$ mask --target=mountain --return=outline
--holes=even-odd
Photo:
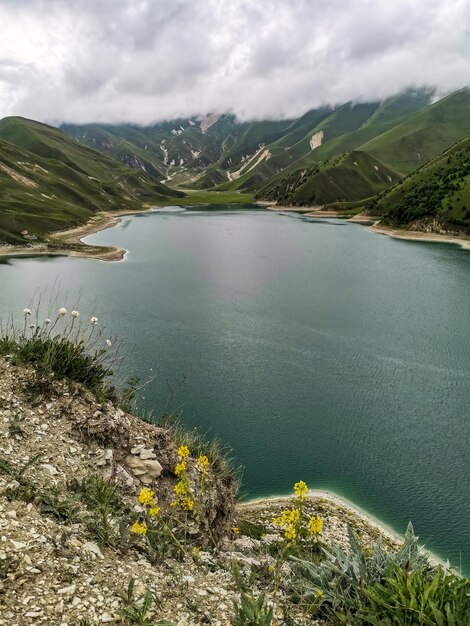
[[[401,179],[400,174],[396,171],[365,152],[357,151],[352,151],[330,159],[310,169],[296,170],[286,178],[275,179],[262,188],[257,196],[280,204],[297,206],[308,205],[324,205],[334,203],[341,199],[352,201],[361,200],[387,188]]]
[[[394,226],[403,226],[412,230],[455,231],[470,234],[470,137],[459,142],[405,178],[396,185],[367,202],[367,212],[382,216],[382,222]]]
[[[470,89],[464,89],[453,93],[439,101],[386,132],[363,144],[360,149],[370,153],[377,158],[393,167],[405,175],[413,171],[451,146],[456,142],[470,135]]]
[[[40,238],[49,230],[82,221],[98,210],[132,208],[147,200],[185,195],[183,191],[200,190],[202,201],[209,201],[214,192],[227,192],[238,197],[243,192],[254,194],[256,198],[288,205],[319,205],[327,207],[361,207],[365,201],[382,193],[459,141],[470,135],[470,89],[462,89],[432,104],[432,91],[410,90],[380,102],[347,103],[334,107],[325,106],[309,111],[297,119],[241,122],[232,115],[213,115],[164,122],[150,126],[98,124],[78,125],[65,124],[59,129],[20,118],[10,118],[0,121],[0,179],[4,192],[0,200],[0,237],[7,241],[22,241],[22,229]]]
[[[256,192],[257,197],[288,204],[300,205],[305,204],[327,205],[332,203],[357,201],[376,194],[436,156],[456,142],[470,135],[470,90],[464,89],[414,113],[396,117],[397,111],[403,111],[400,100],[393,99],[375,110],[366,122],[355,130],[335,136],[313,149],[309,155],[298,160],[279,174],[268,179]],[[354,145],[368,137],[368,141],[356,146]],[[350,150],[342,153],[335,152],[346,148]]]
[[[82,223],[98,211],[139,208],[143,203],[167,197],[180,197],[185,194],[170,189],[142,171],[138,171],[80,144],[63,132],[50,126],[18,117],[11,117],[0,120],[0,240],[11,243],[25,242],[21,231],[29,230],[27,237],[42,238],[49,232]]]
[[[87,125],[83,126],[63,125],[62,129],[84,143],[166,182],[179,186],[207,190],[255,192],[266,198],[261,191],[267,184],[270,191],[279,185],[273,181],[289,178],[295,173],[294,180],[305,169],[316,174],[318,167],[333,157],[351,152],[363,144],[386,132],[429,106],[432,93],[426,90],[411,90],[380,102],[350,103],[334,107],[325,106],[309,111],[298,119],[240,122],[231,115],[214,115],[199,119],[177,120],[146,127],[127,125]],[[384,180],[388,184],[395,182],[395,167],[373,154],[369,164],[381,163],[382,176],[376,185],[371,183],[368,166],[355,180],[355,192],[346,196],[363,198],[382,189]],[[325,194],[320,192],[319,197],[338,199],[338,185],[334,181]],[[326,177],[319,186],[323,189],[328,186]],[[341,175],[341,169],[332,176],[336,181]]]

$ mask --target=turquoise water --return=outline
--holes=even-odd
[[[439,555],[470,571],[470,419],[470,252],[450,245],[400,241],[369,232],[364,227],[336,220],[318,221],[251,208],[236,210],[171,209],[124,218],[118,226],[86,238],[89,243],[119,245],[129,250],[124,262],[110,263],[87,259],[45,258],[13,259],[0,264],[0,315],[24,309],[36,289],[50,289],[55,281],[70,295],[82,289],[79,310],[97,315],[111,331],[125,337],[129,352],[124,368],[145,378],[152,367],[157,379],[143,390],[142,408],[163,412],[168,398],[168,380],[174,392],[173,408],[183,408],[183,422],[220,437],[231,445],[238,461],[244,465],[243,494],[247,497],[288,493],[296,480],[303,479],[313,488],[327,488],[343,495],[402,533],[411,518],[422,541]]]

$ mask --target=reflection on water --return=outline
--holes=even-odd
[[[49,289],[56,279],[69,294],[82,288],[81,309],[99,317],[110,330],[124,337],[130,350],[125,367],[145,379],[152,367],[158,376],[140,401],[143,408],[164,412],[170,382],[175,394],[174,409],[183,408],[183,420],[230,443],[238,460],[245,465],[243,493],[248,496],[290,492],[292,483],[303,478],[313,487],[336,490],[401,531],[411,518],[423,542],[443,556],[470,567],[469,403],[470,351],[470,253],[455,247],[393,240],[344,221],[285,216],[248,206],[244,210],[172,207],[123,219],[118,226],[86,238],[88,243],[120,246],[129,250],[124,263],[107,263],[94,260],[44,257],[3,261],[0,267],[0,311],[3,317],[12,311],[21,312],[36,289]]]

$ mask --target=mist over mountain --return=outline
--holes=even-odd
[[[73,2],[27,0],[0,3],[0,116],[19,115],[53,124],[94,122],[152,124],[158,121],[218,113],[234,113],[241,121],[296,118],[314,107],[333,106],[352,100],[356,102],[380,101],[408,88],[433,87],[439,97],[464,86],[468,79],[469,55],[468,38],[469,6],[465,1],[401,0],[391,3],[362,0],[345,4],[343,0],[283,2],[279,0],[221,3],[217,1],[161,0],[157,3],[146,0],[99,1],[77,0]]]

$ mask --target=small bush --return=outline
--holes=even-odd
[[[240,604],[234,603],[235,618],[233,622],[234,626],[270,626],[273,618],[273,607],[265,607],[265,597],[262,593],[258,598],[255,598],[242,592],[240,600]]]
[[[115,547],[119,544],[123,545],[121,528],[126,522],[126,517],[129,513],[115,486],[110,482],[99,475],[91,475],[80,481],[74,480],[68,483],[68,489],[76,495],[87,507],[89,514],[86,524],[89,531],[100,546],[105,547]]]
[[[467,625],[470,614],[470,581],[445,572],[441,567],[434,573],[422,568],[414,571],[392,563],[384,580],[364,590],[366,606],[358,612],[357,623],[375,626],[442,626],[446,625],[461,626]]]
[[[351,552],[346,552],[334,545],[331,550],[323,548],[326,557],[319,565],[295,558],[297,587],[303,591],[305,605],[310,605],[314,616],[329,620],[328,623],[340,625],[409,626],[447,625],[463,626],[470,609],[470,580],[462,579],[438,566],[431,565],[427,553],[419,547],[418,540],[409,523],[403,546],[397,552],[389,552],[385,550],[379,537],[371,553],[362,548],[355,533],[349,528]]]
[[[79,313],[73,310],[69,316],[63,307],[52,319],[47,318],[40,320],[37,311],[35,322],[31,322],[32,314],[31,309],[24,309],[23,327],[10,321],[8,328],[0,327],[0,356],[8,355],[14,364],[30,364],[37,370],[36,391],[47,391],[51,378],[64,379],[80,383],[90,389],[101,399],[117,399],[115,388],[108,382],[113,374],[113,365],[117,360],[117,353],[112,341],[103,337],[103,329],[97,325],[97,318],[93,317],[86,323],[79,322]]]

